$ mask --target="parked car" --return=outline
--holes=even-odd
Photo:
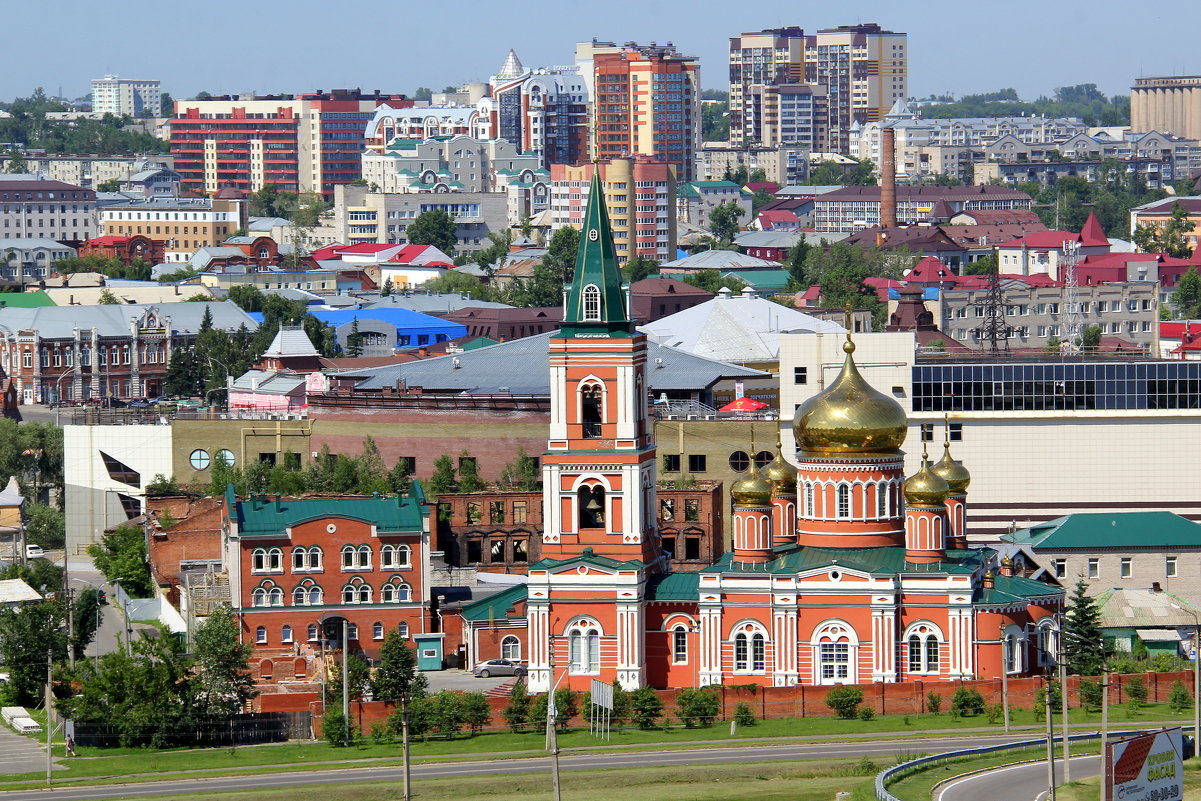
[[[26,559],[42,558],[45,554],[44,550],[40,545],[34,544],[26,544]]]
[[[128,402],[128,408],[149,408],[151,405],[151,401],[141,398],[133,399]]]
[[[513,676],[522,677],[528,672],[525,663],[517,661],[504,659],[494,659],[478,663],[472,670],[474,677],[487,678],[494,676]]]

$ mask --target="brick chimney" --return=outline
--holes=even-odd
[[[881,185],[880,226],[888,228],[897,227],[896,202],[895,145],[895,129],[885,126],[882,130],[880,177]]]

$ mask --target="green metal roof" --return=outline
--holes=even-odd
[[[832,548],[789,545],[777,549],[775,558],[763,563],[735,563],[732,554],[725,554],[715,565],[705,568],[700,572],[735,573],[754,572],[788,574],[835,566],[871,574],[924,574],[970,573],[979,567],[984,553],[975,549],[949,551],[943,561],[932,563],[910,563],[905,561],[905,547],[893,546],[869,548]]]
[[[640,569],[646,565],[638,560],[619,560],[596,554],[592,548],[586,548],[579,556],[561,560],[545,558],[530,566],[530,569],[548,569],[575,564],[589,564],[613,570],[630,569]]]
[[[692,181],[686,185],[702,188],[722,188],[743,189],[737,183],[730,181],[719,180],[715,181]]]
[[[622,273],[616,257],[611,228],[598,169],[592,177],[588,203],[581,231],[573,281],[567,295],[565,313],[560,328],[560,337],[578,336],[628,338],[633,334],[633,326],[626,304]],[[598,292],[595,315],[584,297],[591,292]]]
[[[699,197],[699,193],[691,184],[682,184],[677,187],[677,196],[682,197]]]
[[[781,290],[786,286],[791,275],[789,271],[782,269],[762,269],[760,270],[732,270],[722,273],[722,277],[736,277],[758,290]]]
[[[1017,544],[1028,544],[1036,550],[1051,551],[1078,549],[1192,547],[1201,546],[1201,525],[1170,512],[1150,512],[1104,513],[1082,513],[1065,516],[1002,536],[1003,540]]]
[[[464,606],[460,612],[463,619],[474,621],[491,620],[507,618],[518,618],[523,616],[511,614],[516,604],[527,599],[527,585],[519,584]]]
[[[695,572],[675,572],[666,574],[657,574],[650,577],[646,591],[646,600],[663,601],[697,601],[699,596],[698,588],[699,582],[699,574]]]
[[[42,291],[34,292],[12,292],[0,293],[0,303],[3,307],[22,308],[48,307],[56,305],[46,293]]]
[[[407,496],[376,496],[368,498],[302,499],[278,499],[265,496],[257,496],[241,501],[235,501],[231,487],[227,489],[227,501],[234,514],[240,535],[246,537],[283,535],[287,528],[303,522],[324,517],[340,517],[371,523],[381,532],[419,532],[423,530],[423,505],[424,495],[418,482],[413,482],[414,491]]]
[[[463,344],[462,347],[464,351],[468,351],[497,344],[499,344],[498,341],[482,336],[471,340]]]
[[[1036,580],[1021,576],[1011,576],[997,575],[994,579],[994,588],[990,590],[983,590],[985,594],[993,592],[1010,596],[1024,601],[1036,598],[1063,596],[1065,591],[1060,587]]]

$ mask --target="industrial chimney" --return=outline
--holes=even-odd
[[[881,158],[880,173],[881,186],[880,225],[886,228],[897,227],[896,196],[895,156],[895,130],[889,126],[884,126],[882,130]]]

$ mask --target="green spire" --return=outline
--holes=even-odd
[[[591,182],[589,199],[581,234],[573,281],[567,295],[565,314],[561,329],[562,336],[589,336],[629,337],[633,331],[622,283],[621,269],[617,262],[610,223],[604,198],[599,164],[595,164]]]

